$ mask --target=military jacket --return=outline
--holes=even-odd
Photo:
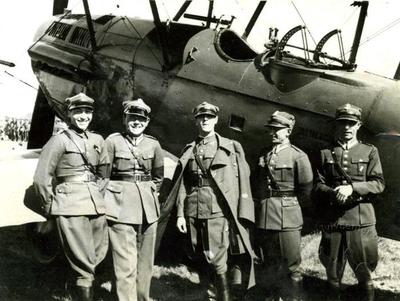
[[[195,143],[193,150],[190,154],[189,160],[185,169],[182,184],[184,187],[180,188],[180,193],[178,197],[179,203],[184,203],[184,210],[185,216],[193,217],[203,219],[219,217],[224,216],[218,198],[218,189],[212,181],[206,185],[202,185],[202,182],[207,181],[203,179],[208,177],[209,169],[217,151],[218,143],[215,134],[214,136],[203,138],[205,139],[198,138]],[[199,166],[198,161],[202,163],[202,167]],[[195,157],[195,153],[198,158],[196,161]]]
[[[307,203],[312,188],[313,180],[313,174],[310,162],[307,155],[297,147],[287,143],[267,152],[263,150],[263,154],[259,158],[255,179],[256,183],[256,197],[258,200],[257,207],[256,224],[258,228],[269,230],[291,230],[300,229],[303,223],[302,212],[299,202]],[[284,192],[286,192],[286,195],[278,195]],[[271,173],[266,172],[267,167]],[[271,180],[271,174],[274,180]],[[275,182],[277,187],[274,187]]]
[[[216,134],[218,145],[215,155],[210,165],[210,175],[215,186],[215,193],[219,194],[224,216],[231,220],[230,229],[236,233],[244,246],[246,253],[251,257],[251,269],[249,283],[249,288],[255,284],[253,259],[255,256],[251,246],[249,234],[246,229],[249,223],[254,223],[254,205],[251,192],[249,179],[250,173],[249,167],[246,161],[243,149],[239,142],[228,139]],[[178,162],[173,178],[173,187],[162,208],[162,215],[166,216],[176,204],[178,217],[185,215],[185,190],[182,194],[182,189],[186,186],[182,185],[183,175],[193,151],[195,145],[195,141],[184,147],[182,155]]]
[[[329,149],[325,149],[321,151],[321,159],[317,168],[318,174],[317,182],[315,188],[315,200],[319,218],[322,223],[334,225],[358,227],[372,225],[376,223],[375,213],[371,202],[374,195],[381,193],[384,189],[384,181],[381,164],[377,148],[369,144],[357,143],[348,149],[345,149],[338,144],[334,145]],[[351,184],[353,188],[353,194],[345,204],[337,204],[333,189],[338,186],[344,184]],[[335,165],[335,161],[342,166],[343,169],[351,179],[352,183],[348,183],[345,177]]]
[[[85,163],[81,153],[83,150],[90,162],[96,169],[97,176],[101,179],[105,178],[108,174],[107,169],[109,165],[109,158],[105,147],[104,140],[100,135],[87,131],[81,134],[71,129],[67,129],[53,136],[52,136],[42,150],[34,176],[34,184],[42,199],[44,211],[48,214],[55,215],[93,215],[105,213],[105,204],[99,181],[83,182],[61,182],[56,179],[64,177],[82,175],[90,175],[91,171]],[[65,134],[66,130],[73,139],[75,143]]]
[[[155,138],[144,134],[139,140],[137,145],[129,145],[130,141],[125,138],[123,134],[115,133],[106,138],[106,144],[110,160],[112,165],[111,172],[111,179],[107,187],[105,196],[107,207],[107,215],[108,219],[120,222],[132,224],[152,223],[158,220],[160,212],[158,197],[159,188],[163,179],[164,171],[164,159],[163,152],[159,143]],[[134,174],[142,174],[151,176],[151,180],[134,182],[117,180],[112,180],[114,175],[125,176],[129,176]]]

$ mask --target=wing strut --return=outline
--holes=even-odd
[[[15,64],[13,62],[2,60],[0,60],[0,64],[5,65],[9,67],[15,67]]]
[[[209,0],[209,4],[208,11],[207,20],[206,27],[209,28],[211,23],[212,15],[213,10],[214,0]]]
[[[253,14],[242,36],[243,39],[247,39],[251,31],[263,9],[266,3],[266,0],[261,0],[258,5]]]
[[[95,51],[97,47],[96,42],[94,29],[92,20],[89,7],[88,2],[87,0],[83,0],[83,2],[86,18],[88,28],[89,32],[92,49],[92,51]]]
[[[356,58],[356,57],[360,43],[360,41],[367,13],[369,2],[367,1],[356,1],[350,6],[361,6],[361,8],[354,39],[349,60],[350,64],[355,64]]]
[[[168,69],[169,65],[169,59],[167,51],[167,47],[166,36],[165,28],[163,28],[159,15],[157,6],[156,1],[157,0],[149,0],[153,16],[154,24],[155,24],[160,43],[164,61],[164,65],[163,67],[164,69]]]
[[[189,6],[192,2],[192,0],[185,0],[185,1],[173,19],[173,21],[177,22],[178,20],[179,22],[180,17],[184,14]]]

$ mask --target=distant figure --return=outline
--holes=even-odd
[[[310,162],[307,155],[297,147],[291,144],[289,138],[295,124],[295,117],[287,112],[277,111],[271,115],[266,125],[269,131],[272,147],[262,151],[255,174],[255,198],[260,202],[256,204],[257,211],[256,219],[257,233],[256,237],[257,245],[261,247],[262,257],[264,262],[262,276],[263,282],[259,285],[266,290],[267,300],[277,300],[281,297],[285,300],[302,300],[302,276],[300,272],[301,256],[300,244],[301,240],[301,231],[303,222],[302,211],[300,205],[308,203],[313,184],[313,174]]]
[[[34,184],[41,197],[45,214],[55,218],[59,235],[64,251],[72,270],[72,296],[73,300],[93,301],[93,284],[96,266],[103,260],[107,252],[108,236],[105,214],[105,204],[102,192],[102,187],[104,183],[104,178],[108,175],[109,159],[103,138],[99,135],[88,131],[88,127],[92,119],[94,100],[82,93],[66,99],[66,103],[68,108],[69,128],[51,137],[44,147],[39,159],[38,165],[34,177]]]
[[[323,231],[319,253],[321,262],[326,268],[328,285],[332,294],[337,298],[340,293],[340,286],[347,259],[358,280],[359,295],[362,300],[374,300],[374,291],[371,273],[376,267],[378,259],[377,233],[375,227],[376,222],[374,209],[371,203],[376,195],[384,190],[384,181],[381,164],[377,148],[373,145],[360,142],[357,138],[357,133],[361,125],[361,109],[351,104],[347,104],[337,108],[335,122],[335,143],[329,148],[322,150],[318,168],[318,177],[315,189],[315,199],[318,212],[317,216]]]
[[[106,138],[106,145],[112,166],[110,179],[105,196],[109,231],[116,283],[116,291],[119,301],[150,301],[150,288],[155,252],[155,247],[157,227],[157,223],[160,211],[158,199],[158,192],[163,179],[164,167],[163,152],[159,143],[156,138],[143,134],[150,121],[149,115],[151,110],[149,106],[144,103],[142,99],[124,101],[124,123],[126,131],[122,133],[115,133]]]
[[[209,289],[207,297],[212,297],[213,286],[215,282],[217,300],[222,301],[232,300],[228,283],[227,272],[228,251],[230,244],[230,234],[239,238],[247,253],[248,261],[252,263],[253,255],[246,223],[252,224],[254,220],[254,206],[250,189],[249,176],[249,168],[241,145],[237,142],[223,137],[216,133],[214,129],[218,121],[219,107],[204,102],[194,108],[193,112],[198,130],[198,136],[196,140],[185,146],[173,178],[173,189],[166,202],[177,202],[177,227],[181,233],[187,233],[189,256],[197,262],[201,281],[207,281]],[[254,286],[254,276],[252,268],[248,287]]]
[[[0,123],[0,140],[4,140],[5,139],[4,135],[5,137],[5,133],[4,129],[5,127],[3,123]]]

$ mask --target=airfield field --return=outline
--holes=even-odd
[[[55,300],[66,301],[70,300],[64,286],[68,271],[67,264],[62,258],[53,264],[47,266],[38,264],[33,258],[32,251],[28,238],[25,232],[25,226],[16,226],[0,227],[0,300],[21,301],[40,301]],[[183,264],[184,260],[169,260],[164,258],[158,261],[154,268],[151,292],[151,297],[156,301],[197,301],[204,300],[204,289],[200,284],[198,274]],[[400,242],[384,238],[379,238],[379,264],[373,275],[376,291],[376,296],[375,300],[380,301],[400,300]],[[325,280],[325,273],[318,259],[318,248],[320,237],[319,233],[304,235],[302,241],[302,271],[304,275],[304,285],[306,293],[306,300],[317,301],[326,299]],[[109,256],[98,268],[95,295],[97,301],[111,301],[112,264]],[[343,282],[348,291],[356,281],[351,269],[347,265]],[[0,151],[7,151],[18,150],[24,147],[8,141],[0,141]],[[246,300],[262,300],[256,288],[248,293]],[[344,300],[354,300],[345,296]],[[257,265],[256,270],[261,267]]]
[[[54,300],[69,301],[70,299],[64,287],[67,271],[67,264],[61,259],[57,262],[48,266],[40,265],[34,261],[23,226],[0,227],[0,300],[21,301],[29,301],[34,300],[41,301]],[[199,283],[199,278],[196,272],[179,263],[160,262],[154,267],[151,294],[152,300],[167,301],[179,300],[184,301],[197,301],[204,300],[204,290]],[[379,242],[380,260],[377,270],[373,273],[376,290],[376,301],[400,300],[400,272],[399,268],[400,252],[400,242],[387,239],[380,238]],[[302,241],[303,247],[302,255],[303,259],[302,268],[304,275],[304,284],[308,300],[316,301],[324,299],[324,283],[325,275],[317,256],[320,234],[312,234],[303,237]],[[109,256],[98,270],[98,280],[96,284],[96,300],[112,301],[111,292],[112,267]],[[344,278],[344,285],[349,286],[355,283],[355,279],[351,271],[347,266]],[[259,293],[255,290],[250,292],[249,297],[245,300],[259,300]]]

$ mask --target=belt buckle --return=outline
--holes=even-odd
[[[136,183],[140,182],[141,178],[141,175],[139,174],[134,174],[133,176],[135,184]]]
[[[84,173],[84,181],[86,182],[90,182],[91,178],[90,180],[90,174],[88,173]]]

